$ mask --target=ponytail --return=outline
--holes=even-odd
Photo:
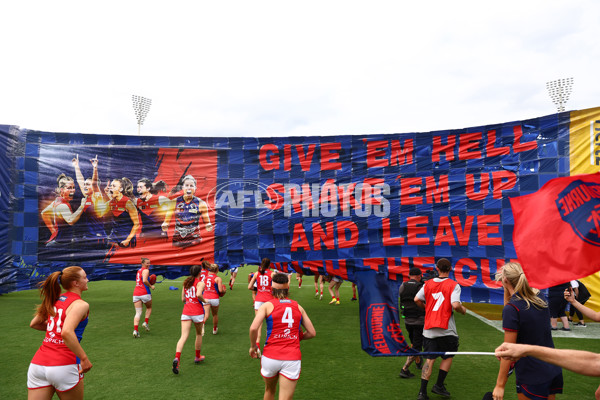
[[[200,273],[202,268],[198,265],[193,265],[190,269],[190,276],[189,276],[184,280],[183,284],[183,288],[187,290],[188,289],[193,286],[195,280]]]
[[[56,271],[50,274],[46,279],[38,284],[42,301],[42,303],[36,307],[36,315],[38,315],[45,321],[50,316],[54,316],[54,306],[61,294],[61,286],[67,290],[71,288],[73,282],[80,278],[80,275],[82,268],[78,266],[72,266],[66,268],[61,271]]]

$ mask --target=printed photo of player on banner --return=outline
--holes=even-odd
[[[39,261],[69,261],[74,260],[101,263],[134,264],[139,262],[141,256],[152,258],[154,265],[186,265],[197,263],[201,259],[214,260],[214,196],[209,193],[216,186],[217,166],[217,152],[213,150],[132,147],[72,146],[41,145],[40,150],[39,186],[38,191],[40,216],[38,251]]]

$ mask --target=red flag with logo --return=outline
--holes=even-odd
[[[545,288],[588,276],[600,270],[600,173],[557,178],[551,180],[535,193],[510,199],[514,217],[514,225],[513,240],[516,252],[530,285],[537,288]]]

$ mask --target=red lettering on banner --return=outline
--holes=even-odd
[[[384,167],[389,165],[389,160],[382,157],[386,157],[386,150],[388,146],[388,141],[367,141],[367,168],[380,167]]]
[[[326,248],[331,249],[335,248],[335,244],[333,236],[335,231],[338,248],[349,248],[354,246],[358,243],[359,233],[357,225],[351,221],[344,220],[340,221],[329,222],[325,223],[326,229],[319,223],[312,223],[312,248],[307,233],[303,225],[300,223],[294,225],[291,246],[291,251],[306,250],[317,250],[321,249],[321,241],[323,241]]]
[[[400,202],[402,205],[419,204],[423,204],[423,194],[415,195],[421,192],[424,179],[426,190],[425,195],[426,203],[430,204],[434,203],[449,202],[449,184],[448,175],[440,175],[438,183],[435,182],[435,177],[431,176],[427,177],[413,177],[403,178],[399,176],[400,184]]]
[[[405,265],[402,258],[400,265],[396,265],[396,261],[393,257],[388,260],[388,271],[389,279],[397,280],[397,274],[401,274],[403,278],[407,278],[409,271],[410,267],[407,262]],[[403,279],[404,281],[409,279]]]
[[[375,271],[379,271],[379,267],[384,266],[385,264],[385,259],[383,258],[367,258],[363,259],[363,265]]]
[[[292,155],[291,150],[292,148],[290,144],[288,144],[284,146],[284,171],[291,171],[292,163]]]
[[[309,144],[305,145],[301,144],[291,145],[293,144],[287,144],[283,146],[283,152],[281,152],[278,146],[274,144],[266,144],[260,147],[259,152],[259,161],[260,165],[265,171],[282,169],[289,172],[292,168],[293,157],[295,152],[302,171],[309,171],[314,162],[323,170],[339,170],[342,166],[340,162],[336,162],[340,157],[341,143],[336,142],[324,143],[320,144],[320,160],[314,160],[314,155],[317,148],[317,144]]]
[[[401,236],[392,238],[390,231],[390,222],[389,218],[382,218],[382,241],[384,246],[399,246],[404,245],[404,238]]]
[[[440,162],[440,154],[444,152],[446,161],[454,161],[454,150],[456,143],[456,137],[450,134],[447,138],[447,142],[444,146],[441,142],[442,136],[434,136],[433,141],[432,158],[432,162]]]
[[[329,275],[333,275],[338,276],[347,281],[348,277],[346,265],[346,260],[341,259],[343,260],[337,260],[338,264],[338,268],[334,268],[334,261],[332,260],[327,260],[324,262],[326,271]]]
[[[391,155],[390,166],[403,165],[408,165],[413,163],[414,144],[412,139],[408,139],[403,142],[405,147],[402,147],[399,140],[391,140]]]
[[[319,269],[319,267],[322,267],[323,263],[321,260],[313,260],[309,261],[304,261],[302,262],[302,266],[307,268],[311,270],[314,274],[318,275],[320,274]]]
[[[439,221],[438,226],[435,237],[434,244],[436,246],[446,243],[450,245],[456,245],[456,241],[454,237],[454,234],[452,230],[452,225],[448,216],[442,216]]]
[[[429,222],[429,217],[425,216],[417,216],[413,217],[407,217],[407,245],[427,245],[430,243],[430,239],[428,236],[422,237],[416,235],[427,235],[427,226]]]
[[[490,237],[490,235],[499,234],[499,225],[489,225],[492,224],[500,224],[500,215],[496,214],[491,215],[481,215],[477,217],[478,229],[478,244],[482,246],[487,246],[502,245],[502,237]]]
[[[512,172],[508,171],[495,171],[491,173],[492,177],[493,189],[493,199],[502,199],[502,191],[512,189],[516,185],[517,179],[516,174]]]
[[[354,222],[350,221],[337,221],[338,247],[341,248],[350,248],[356,245],[358,241],[359,232],[357,226]],[[350,233],[350,238],[347,238],[347,231],[351,232]]]
[[[392,236],[391,231],[390,218],[381,218],[382,240],[383,246],[422,245],[429,245],[433,239],[434,245],[438,246],[446,243],[452,246],[458,245],[466,247],[469,243],[472,229],[476,218],[477,236],[477,244],[481,246],[497,246],[502,245],[502,237],[500,237],[500,223],[501,219],[499,214],[489,214],[491,215],[465,216],[464,227],[459,216],[441,216],[437,222],[432,228],[435,230],[433,238],[428,235],[429,216],[414,216],[406,217],[405,221],[406,225],[406,237],[400,236]]]
[[[259,161],[261,166],[265,171],[279,169],[279,157],[278,159],[279,151],[275,144],[265,144],[260,148],[259,155]]]
[[[334,222],[326,222],[326,228],[324,231],[319,223],[315,223],[312,225],[313,239],[313,247],[316,251],[321,249],[321,240],[324,243],[326,248],[331,249],[335,248],[334,231]]]
[[[283,185],[279,183],[273,183],[267,187],[266,191],[267,193],[268,199],[264,201],[264,205],[268,208],[272,210],[276,210],[280,208],[284,205],[284,198],[283,193],[286,191]]]
[[[341,151],[341,143],[337,142],[335,143],[325,143],[321,145],[321,170],[339,170],[343,167],[340,162],[333,162],[339,159],[340,156],[339,151]]]
[[[400,204],[404,205],[417,204],[422,204],[422,197],[412,195],[420,192],[420,186],[422,182],[422,177],[412,177],[410,178],[400,178]]]
[[[458,284],[464,287],[468,287],[472,286],[476,283],[477,279],[477,275],[470,272],[473,271],[477,271],[478,268],[476,263],[471,259],[467,258],[463,258],[456,263],[454,267],[454,275],[456,280]],[[465,276],[465,266],[468,270],[468,276]]]
[[[296,149],[301,167],[303,171],[309,171],[312,160],[316,146],[315,144],[310,144],[305,154],[303,145],[296,145]]]
[[[340,200],[340,207],[342,211],[345,211],[346,209],[357,208],[359,205],[358,201],[355,199],[354,194],[355,187],[357,186],[357,183],[352,183],[342,186],[343,185],[338,186],[338,193]]]
[[[482,158],[482,151],[473,151],[473,149],[480,148],[482,137],[482,132],[475,132],[477,133],[472,133],[460,134],[459,139],[460,137],[458,158],[461,160],[473,159],[477,159]]]
[[[496,130],[491,130],[487,132],[487,142],[486,149],[487,157],[491,157],[501,155],[510,155],[510,147],[495,147],[496,137]]]
[[[310,250],[310,247],[306,233],[302,224],[300,223],[294,225],[291,246],[291,251],[297,251],[300,249],[306,250]]]
[[[536,149],[538,146],[537,141],[521,143],[521,138],[523,135],[522,128],[519,124],[519,126],[513,126],[514,139],[513,150],[515,153],[530,150]]]
[[[489,193],[489,175],[486,173],[480,175],[479,190],[478,192],[475,192],[475,176],[472,174],[466,174],[466,195],[469,199],[474,200],[482,200],[486,198]]]
[[[482,281],[485,286],[492,289],[498,288],[502,287],[502,283],[495,280],[495,272],[493,277],[490,270],[490,264],[488,259],[481,259],[481,271]],[[500,259],[496,259],[496,272],[505,264],[504,260]]]
[[[461,225],[460,217],[456,216],[451,217],[453,223],[459,244],[459,245],[464,246],[468,245],[470,235],[474,220],[474,216],[467,216],[465,222],[464,229]]]
[[[375,141],[368,141],[365,139],[367,146],[367,168],[407,165],[413,163],[414,144],[412,139],[407,139],[401,144],[400,140],[392,140],[391,143],[385,140]],[[387,151],[390,147],[390,155],[388,159]]]
[[[435,177],[432,176],[426,177],[426,195],[428,204],[434,203],[449,202],[449,184],[447,175],[439,175],[439,184],[436,184]]]

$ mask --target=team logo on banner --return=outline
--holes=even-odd
[[[560,192],[556,200],[556,204],[562,219],[569,224],[575,233],[583,240],[588,243],[596,246],[600,246],[600,185],[594,183],[577,180],[570,183],[564,190]]]
[[[394,316],[398,314],[398,310],[385,303],[378,303],[370,305],[367,309],[366,322],[369,344],[383,354],[392,354],[397,353],[397,346],[394,342],[404,344],[404,338],[397,320]]]

